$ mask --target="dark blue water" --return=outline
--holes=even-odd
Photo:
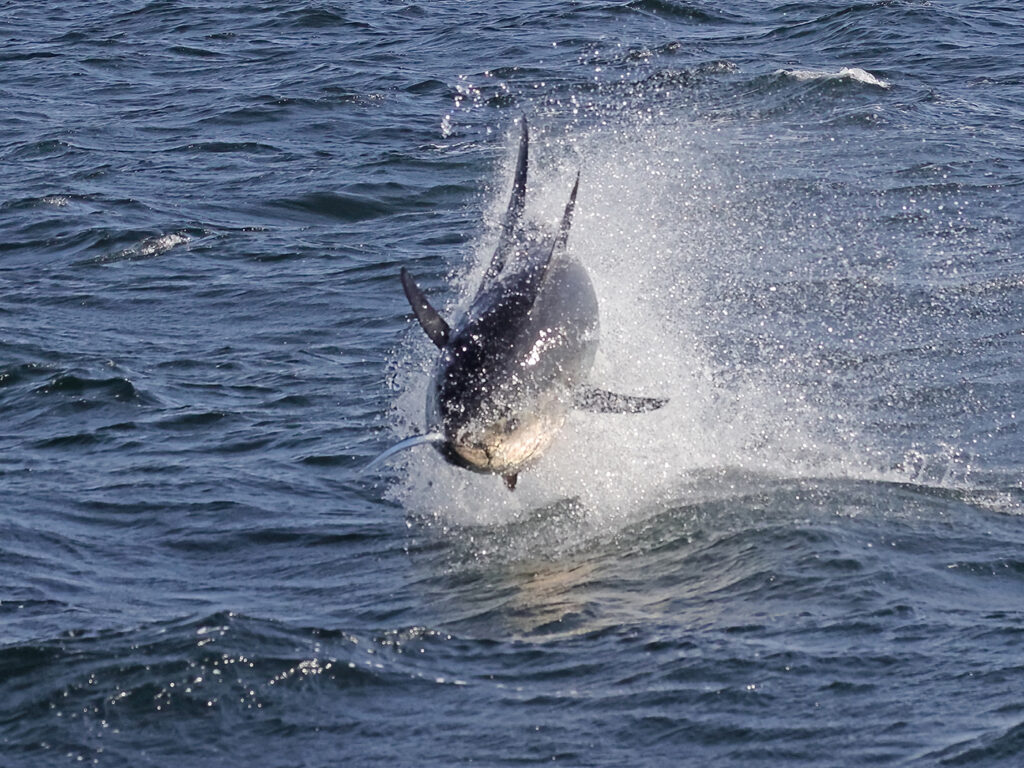
[[[0,766],[143,766],[513,765],[1020,765],[1024,751],[1024,181],[1024,12],[1017,2],[831,2],[317,3],[133,2],[5,3],[0,15]],[[452,469],[428,448],[407,452],[379,472],[361,472],[371,456],[421,428],[432,346],[411,322],[396,273],[407,264],[450,317],[464,304],[494,245],[522,114],[534,127],[531,213],[555,222],[577,169],[582,178],[571,247],[591,271],[602,308],[602,339],[595,384],[673,400],[665,411],[637,416],[574,415],[552,452],[508,494],[498,479]]]

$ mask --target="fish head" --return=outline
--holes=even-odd
[[[564,410],[558,409],[522,408],[502,415],[465,420],[451,419],[443,425],[446,441],[457,462],[473,470],[498,474],[513,474],[535,462],[549,447],[564,422]]]
[[[564,423],[568,407],[568,398],[559,388],[537,388],[515,364],[507,366],[496,365],[478,366],[467,356],[446,355],[435,379],[436,388],[427,419],[445,438],[443,453],[451,462],[475,471],[499,474],[515,473],[539,459],[552,442]]]

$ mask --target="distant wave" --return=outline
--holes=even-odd
[[[816,80],[848,80],[885,89],[892,87],[890,82],[880,78],[863,69],[855,67],[851,68],[845,67],[836,72],[818,70],[782,69],[777,70],[774,74],[790,77],[799,81]]]

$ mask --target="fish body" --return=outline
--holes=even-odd
[[[401,271],[402,286],[422,329],[440,350],[427,396],[426,417],[429,434],[408,439],[378,457],[377,461],[407,447],[430,441],[450,463],[475,471],[501,475],[509,488],[514,489],[520,472],[538,460],[556,438],[573,406],[608,412],[640,412],[661,407],[666,400],[619,395],[594,388],[587,383],[599,340],[599,310],[594,287],[583,264],[568,252],[567,242],[579,184],[578,175],[557,229],[553,230],[540,223],[524,221],[530,134],[524,117],[511,199],[504,219],[497,249],[467,311],[452,328],[433,307],[406,268]]]

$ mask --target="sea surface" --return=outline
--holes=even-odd
[[[764,766],[1024,766],[1024,6],[1014,0],[509,2],[71,0],[0,5],[0,768],[73,765],[273,768],[377,765]],[[602,309],[595,385],[672,401],[663,411],[638,415],[574,414],[549,454],[508,493],[499,479],[455,469],[421,446],[367,473],[369,460],[401,438],[424,430],[425,391],[436,351],[412,320],[397,275],[407,265],[450,320],[464,308],[495,245],[523,116],[532,127],[529,215],[556,223],[578,170],[581,182],[570,248],[590,269]]]

